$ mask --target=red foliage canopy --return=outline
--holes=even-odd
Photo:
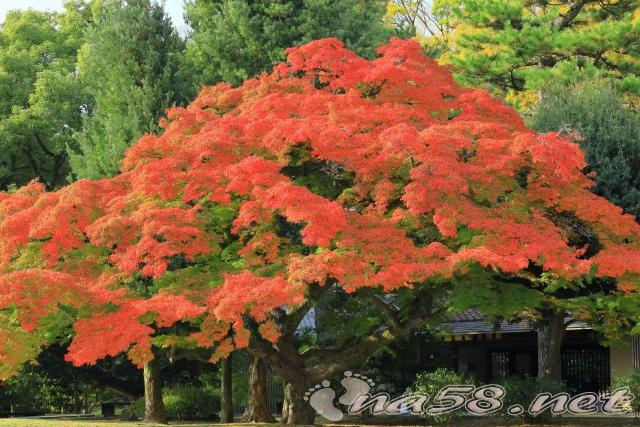
[[[249,341],[243,320],[246,312],[259,323],[262,335],[273,342],[279,333],[267,314],[275,308],[303,303],[309,284],[337,280],[349,293],[363,287],[382,287],[388,292],[464,272],[471,262],[512,276],[538,269],[553,277],[574,281],[588,274],[617,278],[620,289],[636,292],[640,270],[640,226],[620,209],[589,191],[593,181],[583,173],[585,161],[579,146],[554,133],[542,135],[528,129],[516,112],[483,91],[457,87],[449,72],[424,55],[416,42],[396,39],[379,49],[380,57],[370,62],[345,49],[340,40],[326,39],[288,50],[288,62],[235,88],[225,84],[205,88],[189,107],[169,109],[162,136],[146,135],[127,151],[119,177],[97,181],[80,181],[48,194],[38,182],[0,197],[0,310],[0,333],[9,340],[0,351],[1,363],[12,364],[11,345],[18,352],[20,330],[38,335],[62,307],[73,307],[75,335],[67,357],[76,364],[91,363],[102,357],[126,351],[139,362],[149,359],[153,332],[179,321],[191,321],[201,329],[190,337],[200,346],[219,344],[218,356]],[[589,230],[590,241],[580,242],[571,223]],[[220,220],[221,209],[232,212],[232,224]],[[230,324],[236,331],[233,341],[226,336]],[[156,283],[141,291],[135,282]],[[213,263],[217,259],[214,274],[202,267]]]

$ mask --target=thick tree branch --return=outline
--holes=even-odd
[[[142,388],[139,384],[133,385],[125,381],[113,377],[106,372],[94,367],[86,368],[88,375],[101,386],[110,390],[130,400],[135,400],[142,396],[144,392]]]
[[[409,335],[413,330],[429,321],[433,320],[443,314],[445,310],[443,308],[434,311],[430,309],[421,311],[400,325],[399,329],[393,330],[386,328],[382,325],[372,334],[362,338],[350,341],[339,350],[322,352],[316,350],[315,355],[320,358],[313,366],[307,369],[307,373],[314,379],[328,378],[336,375],[349,368],[360,365],[379,349],[389,345],[395,341]]]
[[[31,151],[30,146],[29,148],[23,147],[22,149],[23,151],[26,155],[28,159],[35,176],[39,178],[41,178],[38,165]]]
[[[398,332],[401,328],[400,321],[397,316],[397,314],[393,308],[388,304],[383,301],[375,295],[366,295],[366,300],[370,302],[377,308],[386,316],[388,325],[393,330]]]
[[[573,4],[570,8],[566,15],[560,17],[557,23],[557,27],[560,29],[563,29],[571,25],[574,20],[578,15],[582,9],[588,2],[588,0],[580,0]]]
[[[288,312],[282,308],[275,311],[274,315],[280,326],[280,332],[286,336],[293,336],[302,320],[313,306],[317,303],[328,290],[337,283],[334,279],[328,279],[323,286],[316,284],[312,284],[309,289],[305,303],[295,309]]]
[[[57,184],[60,175],[60,171],[63,165],[67,155],[65,151],[62,154],[58,155],[54,158],[54,162],[52,170],[52,174],[51,179],[49,183],[49,186],[51,190],[55,188]]]
[[[564,327],[565,329],[569,327],[572,324],[578,322],[578,319],[572,318],[571,319],[565,322],[564,323]]]
[[[445,311],[445,306],[434,310],[433,295],[431,289],[424,289],[421,295],[413,302],[413,314],[402,322],[394,315],[395,327],[391,327],[388,320],[371,327],[368,335],[348,341],[338,348],[330,349],[310,349],[302,355],[305,360],[314,359],[314,366],[306,370],[313,378],[322,376],[329,377],[334,375],[347,368],[359,365],[377,350],[407,336],[416,328],[443,315]],[[388,305],[378,299],[379,302],[390,308]]]
[[[379,349],[407,336],[415,329],[444,314],[446,307],[434,308],[433,289],[427,287],[417,291],[418,295],[408,308],[411,315],[403,320],[399,318],[397,311],[373,294],[362,296],[379,308],[385,319],[370,326],[369,331],[362,336],[346,341],[338,348],[311,348],[300,354],[293,325],[298,326],[301,315],[313,300],[314,304],[331,285],[327,285],[311,290],[310,301],[292,313],[285,314],[283,309],[275,312],[274,316],[282,322],[281,331],[292,332],[288,335],[281,335],[275,345],[262,337],[258,330],[258,323],[248,315],[244,316],[244,324],[251,332],[249,350],[252,354],[265,360],[286,382],[294,384],[298,387],[306,387],[309,383],[333,376],[343,370],[360,365]],[[313,367],[308,365],[313,358]]]
[[[50,156],[55,158],[56,157],[60,154],[56,154],[49,150],[43,142],[41,138],[37,132],[33,134],[37,143],[44,153]]]
[[[211,351],[203,352],[197,349],[179,349],[172,347],[169,352],[169,362],[173,363],[181,359],[196,360],[203,363],[210,363],[211,357]]]

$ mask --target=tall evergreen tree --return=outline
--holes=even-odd
[[[81,81],[93,98],[84,118],[82,131],[76,134],[74,142],[68,148],[74,177],[93,179],[118,174],[120,160],[125,149],[143,133],[156,131],[158,127],[154,123],[167,106],[185,101],[182,81],[178,76],[184,43],[177,33],[161,4],[151,0],[106,0],[93,3],[93,22],[86,34],[86,41],[81,49],[78,60],[78,69]]]
[[[621,93],[609,82],[586,81],[569,87],[556,85],[543,92],[541,104],[529,122],[538,131],[558,131],[576,140],[585,152],[589,170],[596,173],[594,191],[622,208],[628,213],[640,218],[640,114],[625,107],[622,101]]]
[[[236,84],[263,71],[270,71],[273,65],[284,60],[284,49],[321,38],[334,37],[341,39],[351,48],[364,55],[371,56],[375,54],[375,48],[388,38],[390,31],[384,27],[383,19],[385,2],[377,0],[278,0],[274,1],[260,0],[189,0],[186,4],[186,17],[193,30],[187,49],[187,55],[199,79],[196,83],[209,84],[225,81]]]

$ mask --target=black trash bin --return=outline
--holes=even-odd
[[[116,403],[112,401],[107,401],[109,402],[102,402],[101,405],[101,412],[103,417],[114,417],[115,413]]]

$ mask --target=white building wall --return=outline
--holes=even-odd
[[[637,345],[637,339],[627,339],[625,342],[618,344],[610,347],[610,360],[611,376],[612,380],[616,377],[625,375],[632,371],[634,367],[634,354],[632,343],[635,340]]]

